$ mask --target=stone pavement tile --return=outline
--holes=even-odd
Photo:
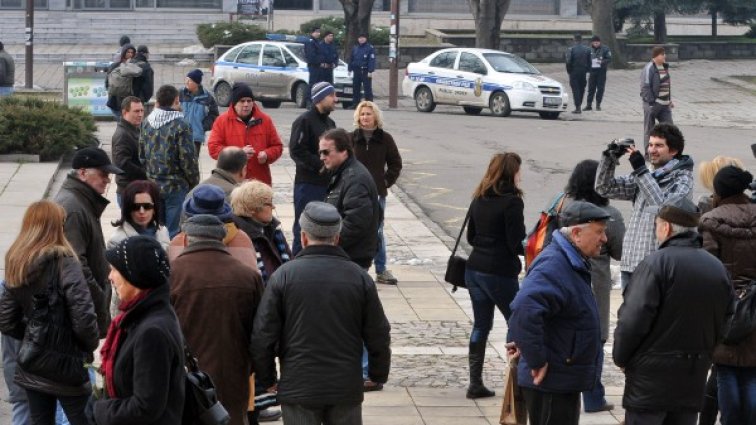
[[[428,425],[490,425],[491,423],[487,418],[481,417],[466,417],[463,419],[457,416],[441,417],[430,417],[422,416]]]
[[[484,407],[497,407],[499,410],[498,414],[500,411],[503,399],[503,392],[496,388],[496,395],[492,397],[480,398],[475,400],[476,404],[481,407],[482,412]]]
[[[33,202],[42,199],[42,196],[37,197],[35,193],[31,193],[28,191],[20,191],[7,189],[0,196],[0,202],[4,206],[18,206],[26,208]]]
[[[440,347],[441,350],[444,355],[467,355],[468,353],[468,347]]]
[[[383,390],[365,393],[365,396],[363,406],[414,406],[413,400],[406,388],[389,385],[385,385]]]
[[[404,417],[420,416],[418,410],[415,406],[410,404],[411,405],[389,406],[367,406],[363,405],[362,412],[363,417],[374,416],[378,416],[386,418],[394,416],[406,416]]]
[[[619,421],[613,415],[608,412],[604,412],[587,414],[581,412],[580,421],[579,423],[582,425],[616,425]]]
[[[486,406],[480,405],[478,406],[481,411],[487,417],[499,417],[501,413],[501,404],[503,395],[499,392],[494,396],[486,399],[491,399],[498,400],[498,405],[484,405]]]
[[[362,421],[363,425],[430,425],[431,423],[426,422],[419,416],[395,416],[391,415],[385,416],[367,416],[363,415]]]
[[[431,308],[423,309],[415,308],[415,311],[421,320],[462,320],[467,319],[463,312],[457,308],[449,308],[435,309]]]
[[[407,388],[409,393],[413,398],[418,397],[433,397],[456,398],[460,398],[464,399],[466,394],[466,390],[462,388],[442,388],[420,387],[413,388]]]
[[[475,401],[464,397],[426,396],[415,396],[413,399],[414,403],[418,408],[423,407],[475,407],[476,405]]]
[[[391,346],[392,355],[442,355],[442,350],[438,347],[411,347]]]
[[[394,275],[401,275],[400,286],[402,282],[431,282],[436,280],[432,274],[426,270],[419,268],[415,266],[401,265],[392,265],[391,269]]]
[[[477,406],[468,406],[464,407],[446,406],[422,407],[418,406],[421,416],[427,421],[432,418],[435,425],[436,418],[442,417],[456,417],[459,422],[459,417],[480,417],[484,416],[481,411]],[[467,423],[467,419],[463,420]]]
[[[407,281],[403,280],[401,283],[401,288],[426,288],[435,289],[439,284],[435,280],[431,281]]]

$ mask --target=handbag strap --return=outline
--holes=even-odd
[[[468,208],[463,224],[457,237],[456,240],[455,244],[450,257],[452,257],[455,255],[459,245],[461,238],[468,223],[470,216],[470,209],[472,208]]]

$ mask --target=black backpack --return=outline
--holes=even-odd
[[[185,401],[184,410],[182,418],[182,425],[225,425],[229,423],[230,417],[227,411],[218,400],[214,383],[208,374],[199,370],[197,359],[189,350],[185,344],[184,348],[185,356],[185,362],[187,370],[185,381]]]

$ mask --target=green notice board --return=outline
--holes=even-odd
[[[64,102],[66,105],[79,107],[89,112],[94,116],[112,116],[112,112],[106,105],[108,97],[105,83],[110,62],[64,62]]]

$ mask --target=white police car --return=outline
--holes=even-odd
[[[232,47],[217,60],[212,68],[212,89],[218,104],[222,106],[229,106],[231,95],[231,88],[235,82],[245,82],[251,87],[256,99],[260,101],[264,107],[273,108],[279,107],[282,101],[294,101],[298,107],[305,107],[309,73],[304,57],[304,45],[299,42],[273,41],[266,40],[249,42]],[[340,66],[334,69],[334,85],[338,97],[344,99],[341,103],[346,107],[351,106],[352,94],[352,80],[348,74],[347,65],[340,60]]]
[[[490,108],[492,115],[506,117],[513,111],[538,113],[542,119],[557,119],[560,113],[567,109],[569,97],[560,83],[543,75],[534,67],[523,59],[515,55],[495,50],[471,48],[450,48],[437,51],[419,62],[411,63],[407,66],[402,86],[403,95],[414,98],[418,110],[422,112],[432,112],[437,104],[445,104],[462,106],[467,114],[477,115],[485,108]]]

